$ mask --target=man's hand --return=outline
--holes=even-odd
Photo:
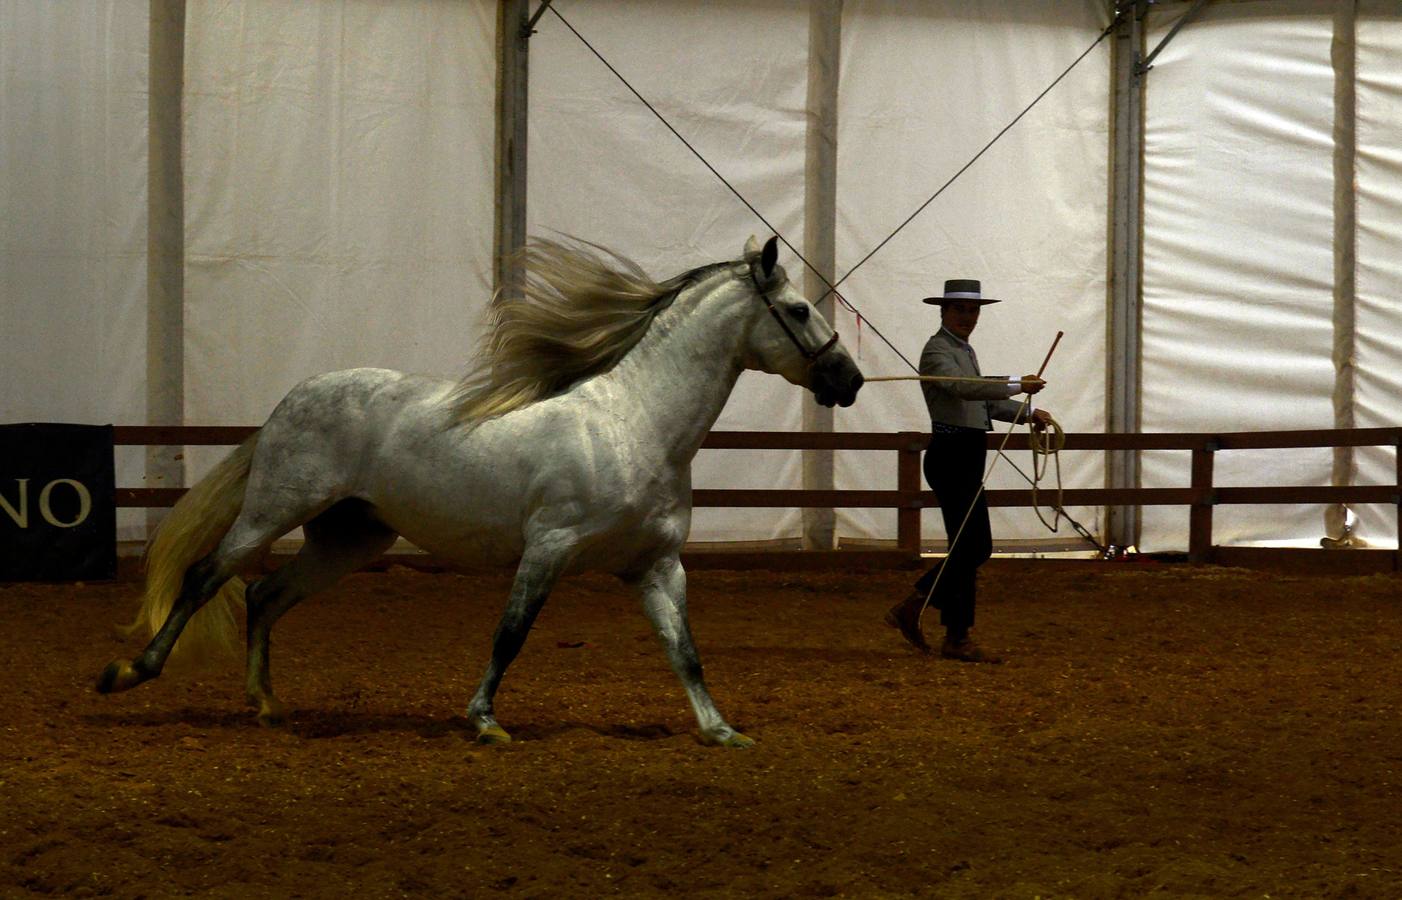
[[[1045,387],[1045,383],[1041,378],[1036,375],[1025,375],[1021,380],[1021,391],[1030,395],[1038,393]]]
[[[1038,409],[1033,411],[1030,417],[1031,424],[1034,429],[1038,431],[1042,431],[1051,426],[1054,420],[1051,414],[1047,411],[1043,409]]]

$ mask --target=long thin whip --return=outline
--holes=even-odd
[[[913,381],[928,382],[998,384],[1013,384],[1021,381],[1021,379],[983,376],[944,376],[922,375],[900,375],[896,376],[873,376],[864,378],[864,383],[879,382]]]

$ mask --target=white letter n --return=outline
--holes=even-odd
[[[18,499],[19,503],[18,511],[0,493],[0,506],[11,518],[20,529],[27,529],[28,522],[27,486],[29,479],[15,479],[19,489]]]

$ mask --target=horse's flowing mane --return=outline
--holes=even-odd
[[[697,268],[660,283],[653,281],[636,263],[600,245],[571,238],[568,243],[535,237],[513,256],[514,281],[496,293],[489,308],[488,325],[474,366],[449,397],[455,423],[469,425],[515,410],[554,395],[578,381],[611,368],[641,340],[655,317],[682,289],[728,263]]]

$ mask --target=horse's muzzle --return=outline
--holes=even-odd
[[[854,362],[845,355],[835,355],[829,354],[816,361],[812,368],[811,388],[818,403],[827,407],[838,405],[845,407],[851,406],[855,401],[858,392],[864,382],[864,377]]]

